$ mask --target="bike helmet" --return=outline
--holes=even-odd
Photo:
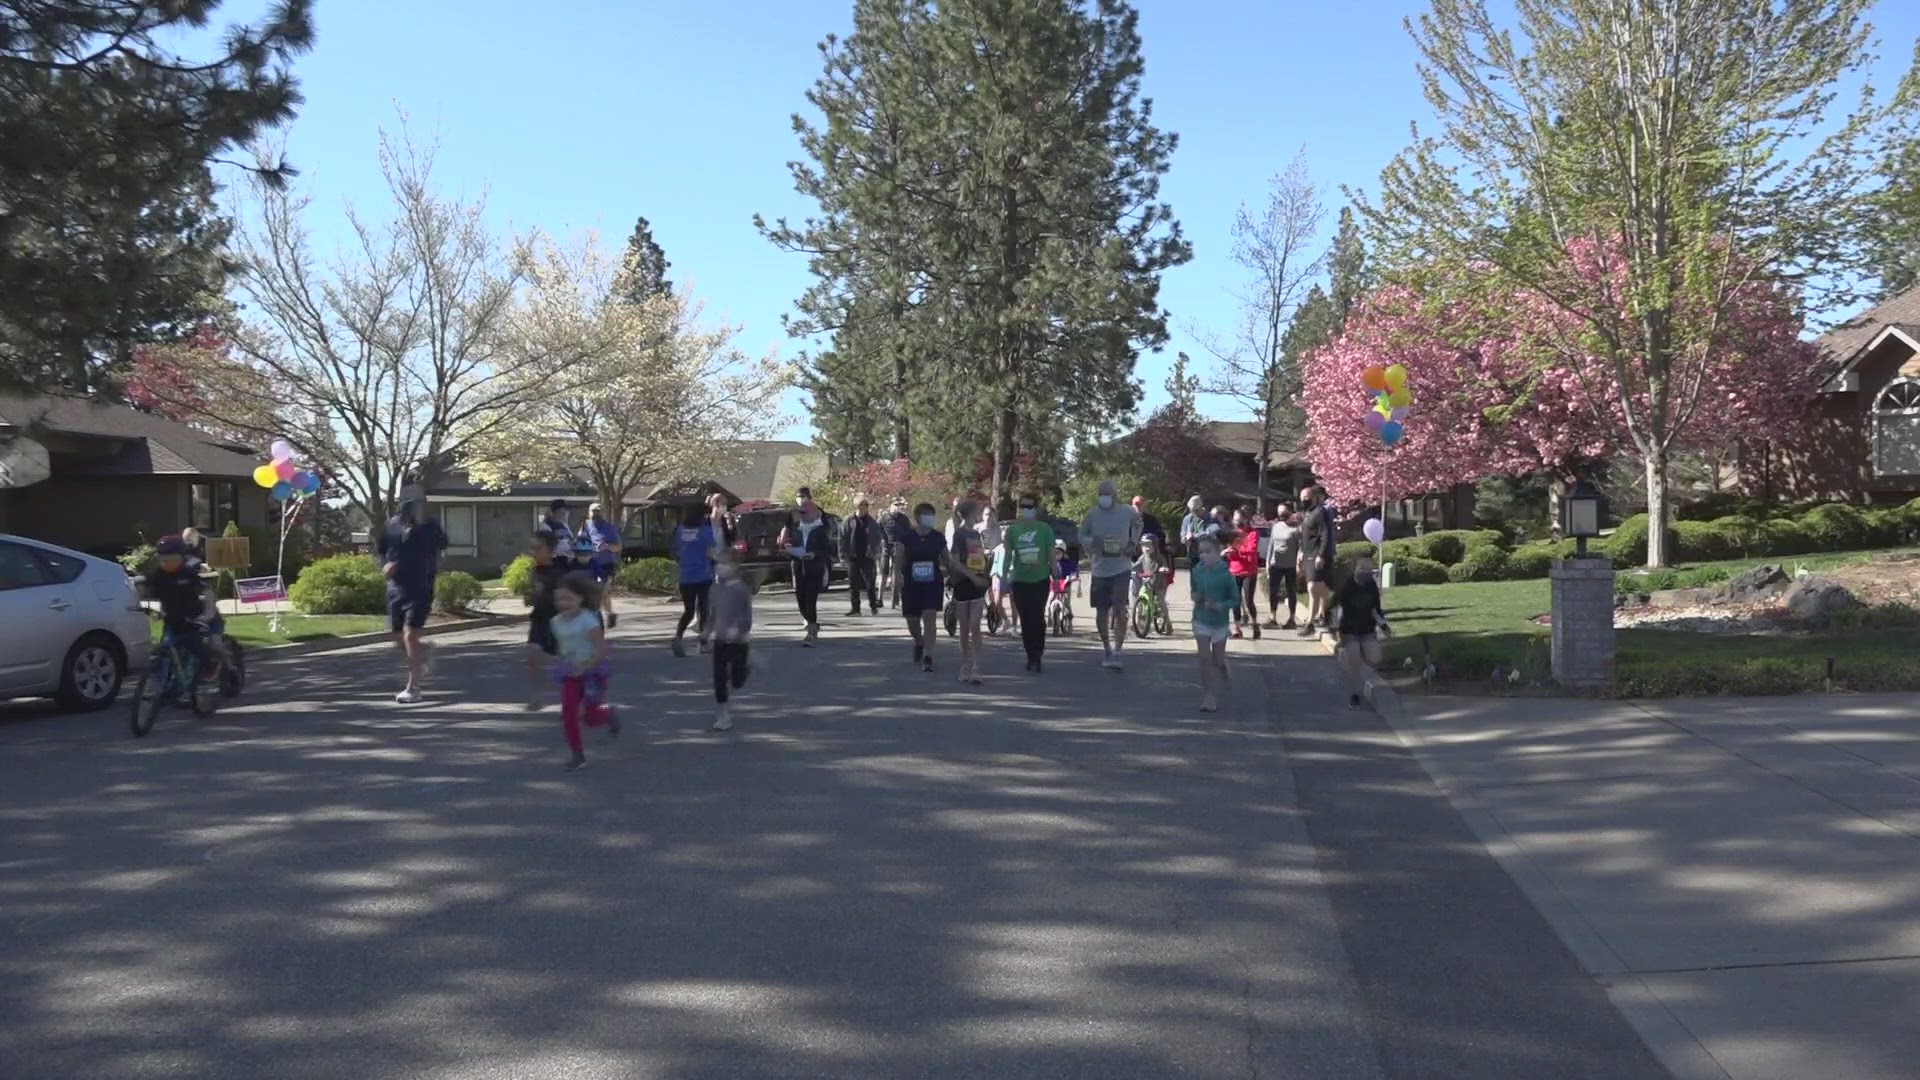
[[[184,556],[189,551],[183,538],[177,535],[168,535],[160,538],[156,544],[156,555],[161,556]]]

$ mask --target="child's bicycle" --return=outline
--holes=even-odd
[[[1164,600],[1155,587],[1156,579],[1163,575],[1158,570],[1151,574],[1141,576],[1141,589],[1132,609],[1132,630],[1137,637],[1145,638],[1156,632],[1163,636],[1172,636],[1171,617]]]
[[[1004,615],[993,604],[989,603],[985,605],[985,623],[988,635],[997,635],[1004,621]],[[957,616],[956,603],[950,599],[945,606],[943,615],[945,630],[949,637],[957,636]]]
[[[1068,591],[1071,586],[1071,579],[1055,578],[1050,581],[1050,596],[1046,611],[1047,624],[1054,636],[1070,636],[1073,631],[1073,616],[1071,608],[1067,602]]]
[[[236,697],[244,686],[245,674],[243,653],[239,644],[226,635],[210,635],[206,661],[217,666],[212,678],[201,678],[198,666],[169,630],[164,633],[134,692],[130,727],[137,738],[151,732],[163,705],[186,704],[196,715],[209,716],[215,711],[219,697]]]

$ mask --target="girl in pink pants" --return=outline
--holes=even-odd
[[[560,686],[563,726],[571,755],[565,771],[576,771],[585,765],[582,727],[607,727],[611,737],[618,737],[620,726],[614,708],[605,701],[608,681],[607,642],[597,602],[598,585],[585,571],[569,573],[554,590],[554,601],[557,612],[551,623],[556,649],[555,676]]]

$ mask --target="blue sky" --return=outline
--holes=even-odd
[[[438,134],[437,177],[444,190],[488,194],[491,214],[503,229],[600,230],[614,244],[623,242],[637,214],[648,217],[680,283],[694,281],[714,312],[743,325],[742,348],[796,353],[779,320],[809,281],[802,258],[777,253],[752,227],[752,214],[803,216],[810,206],[792,191],[786,165],[798,152],[789,121],[819,70],[818,40],[849,25],[850,0],[565,0],[541,5],[517,0],[317,0],[317,47],[297,64],[307,103],[286,138],[315,202],[317,231],[337,230],[342,200],[376,211],[385,199],[376,159],[377,131],[406,111],[417,134]],[[1161,302],[1172,313],[1173,339],[1162,353],[1142,356],[1138,369],[1152,407],[1176,349],[1206,359],[1191,329],[1232,330],[1242,274],[1229,257],[1229,228],[1238,204],[1262,200],[1267,178],[1304,149],[1314,178],[1330,189],[1330,223],[1340,184],[1368,187],[1407,138],[1409,122],[1429,118],[1402,19],[1426,6],[1411,0],[1365,0],[1347,4],[1246,0],[1138,0],[1149,94],[1160,126],[1180,133],[1180,145],[1163,190],[1196,248],[1194,261],[1166,275]],[[1878,83],[1892,83],[1920,33],[1920,4],[1882,0],[1874,17],[1884,44]],[[264,0],[229,0],[221,15],[250,19]],[[1216,417],[1238,418],[1225,400],[1205,403]],[[795,437],[805,437],[805,412],[794,402]]]

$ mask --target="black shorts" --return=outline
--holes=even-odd
[[[1303,559],[1302,570],[1302,579],[1309,584],[1319,583],[1323,584],[1329,582],[1332,569],[1332,561],[1328,560],[1327,565],[1320,567],[1316,567],[1314,558]]]
[[[397,634],[404,627],[419,629],[425,626],[432,607],[432,595],[419,595],[391,590],[388,595],[388,611],[391,630]]]
[[[530,621],[527,640],[528,644],[539,648],[548,655],[555,655],[557,651],[557,640],[552,632],[550,619],[535,616]]]

